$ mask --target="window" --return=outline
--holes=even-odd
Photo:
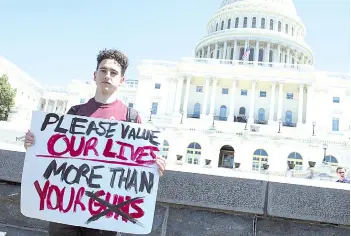
[[[224,21],[222,21],[221,26],[221,30],[225,29],[224,28]]]
[[[272,18],[270,21],[270,30],[273,30],[274,22]]]
[[[241,92],[241,96],[247,96],[247,90],[242,89]]]
[[[133,108],[134,103],[133,105],[133,103],[129,103],[128,106],[128,107]]]
[[[293,93],[287,93],[287,99],[289,100],[293,100]]]
[[[337,131],[335,132],[339,131],[339,118],[333,118],[332,125],[332,131]]]
[[[203,91],[203,86],[196,86],[196,92],[198,92],[202,93]]]
[[[294,36],[294,28],[292,26],[292,36]]]
[[[166,159],[167,159],[168,155],[169,148],[169,144],[168,141],[164,140],[162,153],[162,157]]]
[[[302,156],[298,153],[297,152],[293,152],[289,154],[288,159],[288,164],[293,164],[295,165],[294,170],[301,171],[303,170],[303,160]]]
[[[253,155],[253,159],[252,170],[254,170],[258,171],[263,170],[263,165],[268,163],[268,155],[266,151],[262,149],[259,149],[255,151]]]
[[[286,111],[285,118],[285,123],[288,125],[292,125],[292,113],[289,109],[289,111]]]
[[[285,33],[288,34],[288,25],[286,23],[285,28]]]
[[[152,102],[152,114],[155,115],[157,114],[158,103],[154,102],[153,104]]]
[[[228,88],[222,88],[222,94],[228,94],[229,90]]]
[[[244,107],[240,107],[239,111],[239,115],[245,116],[246,110]]]
[[[237,17],[235,21],[235,28],[238,28],[239,22],[239,18]]]
[[[216,25],[216,31],[218,31],[218,22]]]
[[[219,120],[227,120],[227,107],[224,105],[223,104],[220,108],[220,111]]]
[[[198,103],[197,102],[194,106],[194,111],[192,117],[192,118],[196,118],[199,119],[200,117],[201,105]]]
[[[325,158],[325,161],[333,166],[338,166],[338,162],[336,158],[335,157],[331,155],[327,155]]]
[[[85,103],[85,99],[83,98],[80,99],[80,104],[81,104]]]
[[[256,17],[253,17],[252,22],[252,28],[256,28]]]
[[[340,97],[333,97],[333,103],[340,103]]]
[[[265,27],[265,18],[261,18],[261,28],[264,29]]]
[[[279,20],[278,25],[278,32],[281,32],[281,22]]]
[[[227,29],[230,29],[231,25],[231,19],[229,19],[228,22]]]
[[[265,121],[265,110],[262,108],[260,108],[258,112],[258,120],[261,121]]]
[[[159,83],[155,83],[155,89],[160,89],[161,88],[161,84]]]
[[[266,91],[260,91],[260,97],[266,97]]]
[[[188,146],[187,150],[186,163],[191,164],[199,165],[200,164],[201,152],[201,145],[195,142],[193,143],[192,143]]]
[[[244,17],[243,29],[244,28],[248,27],[247,26],[247,17]]]

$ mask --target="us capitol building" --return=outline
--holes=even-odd
[[[315,70],[313,52],[305,42],[306,28],[296,11],[293,0],[224,0],[218,11],[211,17],[207,24],[208,35],[199,40],[194,51],[194,57],[182,58],[178,61],[166,61],[144,60],[138,68],[140,75],[137,81],[128,80],[119,90],[119,97],[126,105],[134,107],[141,112],[144,123],[148,123],[163,131],[165,135],[163,154],[168,160],[189,165],[209,165],[213,168],[233,168],[243,171],[268,171],[273,174],[284,175],[288,169],[297,176],[314,165],[328,167],[332,176],[335,171],[335,167],[341,165],[349,168],[350,164],[350,94],[350,74],[333,73]],[[74,81],[66,88],[44,87],[6,59],[0,57],[0,73],[5,73],[9,75],[11,85],[17,88],[16,104],[9,116],[9,123],[19,119],[28,126],[32,110],[63,113],[73,105],[86,102],[95,92],[94,82]]]

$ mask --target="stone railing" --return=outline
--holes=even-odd
[[[350,185],[312,180],[289,178],[242,172],[224,169],[215,169],[174,164],[168,163],[167,170],[160,180],[152,233],[149,235],[209,235],[213,236],[240,235],[317,235],[321,236],[338,235],[349,235],[350,213]],[[27,218],[20,213],[20,186],[24,157],[24,153],[20,151],[0,150],[0,200],[0,231],[14,233],[8,235],[47,235],[48,222]]]

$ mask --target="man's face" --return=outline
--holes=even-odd
[[[115,92],[119,85],[123,83],[124,79],[124,77],[121,72],[121,67],[118,62],[112,59],[104,59],[100,64],[96,72],[94,72],[94,80],[96,84],[98,91],[104,94],[111,94]]]
[[[340,179],[344,179],[345,177],[345,169],[340,169],[337,171],[337,175],[338,175]]]

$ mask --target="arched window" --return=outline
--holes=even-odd
[[[288,24],[286,24],[285,27],[285,33],[288,34]]]
[[[303,160],[302,156],[298,153],[297,152],[293,152],[288,155],[288,164],[295,164],[294,170],[298,170],[299,171],[303,170]]]
[[[239,60],[244,60],[242,58],[244,54],[244,50],[246,50],[244,48],[240,48],[240,55]]]
[[[168,155],[169,148],[169,144],[168,141],[164,140],[163,146],[162,157],[166,159],[167,159]]]
[[[237,17],[235,21],[235,28],[238,28],[239,22],[239,18]]]
[[[231,19],[228,20],[227,29],[230,29],[231,25]]]
[[[291,31],[292,29],[292,36],[294,36],[294,28],[292,27]]]
[[[220,108],[220,115],[219,119],[222,120],[226,120],[227,116],[227,107],[224,105],[223,104]]]
[[[274,22],[272,18],[270,21],[270,30],[273,30]]]
[[[265,121],[265,110],[262,108],[260,108],[258,112],[258,120],[261,121]]]
[[[333,166],[337,166],[338,165],[338,161],[337,160],[334,156],[330,155],[328,155],[325,157],[325,161],[329,164]]]
[[[250,61],[254,61],[254,51],[255,49],[254,48],[250,48],[249,62]]]
[[[243,28],[247,28],[247,17],[244,17]]]
[[[263,170],[263,164],[267,164],[268,162],[268,155],[266,151],[262,149],[259,149],[255,151],[253,155],[253,161],[252,170],[254,170],[258,171]]]
[[[272,63],[273,61],[273,52],[274,51],[270,50],[269,55],[269,62]]]
[[[252,20],[252,28],[256,28],[256,17],[253,17]]]
[[[200,118],[200,114],[201,106],[199,103],[196,103],[194,106],[193,118]]]
[[[216,25],[216,31],[218,31],[218,22]]]
[[[285,122],[285,123],[289,125],[290,124],[292,124],[292,112],[290,111],[286,111]]]
[[[258,61],[261,62],[263,61],[264,50],[261,48],[259,51],[259,56]]]
[[[245,116],[246,111],[245,107],[240,107],[239,111],[239,115],[244,116]]]
[[[187,153],[186,162],[189,164],[193,164],[198,165],[200,164],[201,152],[201,145],[195,142],[189,145],[187,149]]]
[[[278,32],[281,32],[281,22],[279,20],[278,25]]]
[[[224,28],[224,21],[222,21],[221,26],[221,30],[225,29]]]
[[[261,18],[261,28],[264,29],[265,27],[265,18]]]

